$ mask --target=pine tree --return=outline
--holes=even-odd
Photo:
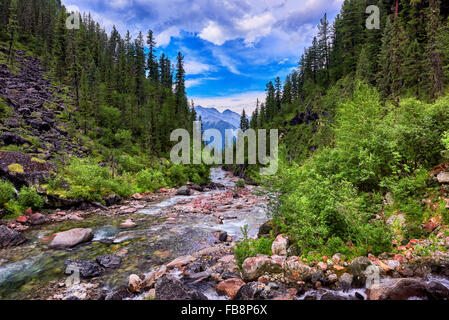
[[[56,27],[54,32],[55,34],[55,44],[53,53],[55,62],[55,74],[59,81],[63,82],[65,78],[66,74],[67,45],[66,40],[67,42],[66,27],[66,20],[67,16],[66,12],[63,7],[59,12]]]
[[[244,109],[243,109],[240,120],[240,129],[244,132],[250,128],[249,122],[248,118]]]
[[[11,0],[9,10],[9,18],[7,30],[8,30],[9,42],[8,57],[8,61],[12,66],[14,63],[14,59],[15,61],[13,47],[16,39],[19,27],[18,24],[18,16],[17,18],[18,10],[18,0]]]

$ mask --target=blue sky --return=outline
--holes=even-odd
[[[297,62],[305,47],[309,46],[313,37],[317,32],[316,27],[325,12],[331,21],[338,12],[344,0],[62,0],[69,9],[89,13],[109,32],[114,24],[123,36],[128,29],[134,36],[141,30],[146,35],[148,29],[153,29],[158,45],[158,53],[164,52],[174,61],[178,50],[184,54],[187,77],[187,94],[196,104],[205,107],[214,107],[222,111],[228,108],[239,113],[244,107],[249,113],[254,109],[257,97],[262,102],[265,96],[265,84],[279,75],[282,80],[297,66]]]

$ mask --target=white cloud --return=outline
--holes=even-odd
[[[157,46],[162,47],[163,47],[167,46],[170,42],[172,37],[177,37],[180,35],[180,31],[177,27],[173,26],[158,34],[155,39]]]
[[[202,84],[207,81],[220,80],[220,78],[214,77],[206,77],[202,78],[190,79],[186,80],[186,88],[196,87]]]
[[[192,60],[187,60],[185,63],[185,70],[187,75],[193,75],[202,74],[211,71],[215,70],[215,67],[211,65]]]
[[[224,43],[229,40],[233,38],[232,37],[228,37],[225,35],[226,31],[222,29],[222,27],[217,24],[217,23],[213,21],[209,21],[208,25],[200,32],[199,37],[204,40],[206,40],[216,45],[220,46],[224,44]]]
[[[262,103],[265,99],[265,91],[253,91],[251,92],[245,92],[245,93],[229,95],[224,97],[194,97],[192,98],[197,106],[200,105],[204,107],[215,108],[221,112],[227,109],[229,109],[234,112],[241,113],[244,108],[249,115],[255,110],[256,106],[257,98]]]

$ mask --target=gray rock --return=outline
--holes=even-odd
[[[364,286],[365,286],[366,280],[365,269],[366,271],[367,267],[371,265],[371,261],[366,257],[358,257],[353,260],[348,266],[354,278],[353,279],[353,285],[360,288]]]
[[[178,189],[176,194],[178,195],[189,196],[190,196],[191,192],[191,191],[188,187],[184,186]]]
[[[181,282],[181,281],[170,275],[165,275],[158,279],[155,286],[156,297],[154,298],[157,300],[208,300],[206,296],[200,292],[194,289],[188,287]]]
[[[115,255],[108,255],[104,256],[101,256],[96,258],[97,263],[102,266],[106,268],[119,268],[121,264],[121,258]]]
[[[442,183],[446,184],[449,184],[449,172],[441,172],[443,173],[438,174],[437,178],[439,183],[444,184]]]
[[[93,262],[82,260],[68,260],[64,262],[67,267],[67,268],[65,272],[68,276],[74,272],[79,271],[79,275],[83,278],[91,278],[100,276],[103,270],[102,269],[98,264]]]
[[[258,300],[262,299],[262,296],[265,286],[264,284],[257,282],[251,282],[242,286],[237,293],[234,298],[234,300]]]
[[[92,229],[85,229],[77,228],[62,232],[57,233],[50,244],[50,248],[70,248],[75,246],[78,244],[90,241],[94,236]]]
[[[0,248],[6,248],[16,246],[22,244],[28,240],[19,232],[2,225],[0,225]]]

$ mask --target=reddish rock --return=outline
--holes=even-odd
[[[257,280],[257,282],[259,282],[267,285],[269,283],[270,279],[270,277],[266,275],[264,275],[260,277]]]
[[[40,225],[45,223],[46,221],[46,219],[44,215],[40,213],[34,213],[36,214],[32,214],[30,218],[30,223],[34,225]]]
[[[234,299],[235,296],[239,290],[245,283],[244,281],[238,278],[233,278],[222,281],[218,285],[217,283],[216,290],[218,294],[223,294],[227,295],[230,299]]]
[[[320,270],[325,271],[326,271],[328,266],[323,262],[319,262],[317,265]]]
[[[51,248],[70,248],[75,246],[78,244],[91,241],[94,235],[92,229],[85,229],[78,228],[58,233],[55,235],[50,245]]]
[[[428,232],[431,232],[435,230],[440,224],[434,217],[432,217],[427,224],[424,225],[424,229]]]
[[[31,215],[33,212],[31,208],[27,208],[29,209],[26,209],[24,213],[28,215]]]
[[[426,297],[426,286],[424,281],[416,279],[394,279],[388,281],[372,285],[369,292],[368,300],[406,300],[412,297]]]
[[[134,228],[136,225],[137,224],[133,222],[132,219],[128,219],[126,220],[120,224],[120,228],[124,228],[122,229],[129,228]]]
[[[23,224],[28,222],[28,217],[24,216],[19,216],[16,220],[17,222],[22,223],[23,223]]]
[[[288,241],[288,238],[281,234],[277,236],[272,245],[272,251],[273,255],[287,256]]]
[[[146,195],[142,194],[136,193],[132,195],[132,198],[138,200],[140,200]]]
[[[399,263],[403,264],[407,262],[407,260],[405,256],[401,254],[397,254],[394,256],[394,260],[399,262]]]
[[[247,258],[244,262],[242,266],[242,270],[243,278],[248,281],[253,281],[257,279],[266,273],[282,273],[282,263],[273,259],[265,257],[254,257],[250,258]]]
[[[167,267],[168,269],[176,267],[181,267],[186,265],[193,261],[194,259],[192,256],[188,255],[189,256],[185,256],[179,257],[174,260],[168,264],[167,263]]]
[[[314,270],[307,265],[300,261],[298,257],[291,257],[285,262],[284,267],[285,274],[288,280],[292,282],[303,281],[307,281],[311,279]]]

